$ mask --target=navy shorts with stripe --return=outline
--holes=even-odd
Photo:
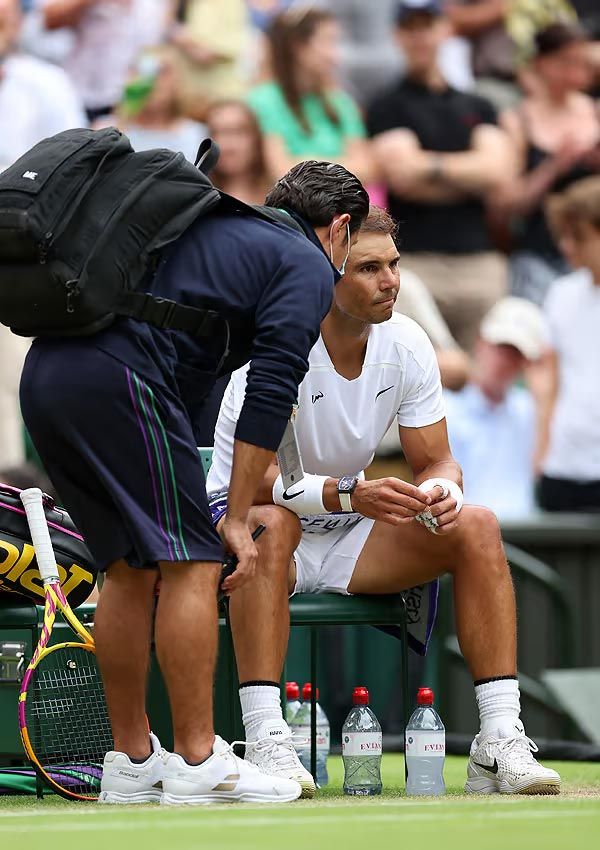
[[[166,384],[149,381],[103,351],[85,344],[61,345],[37,341],[28,354],[21,381],[21,406],[26,426],[62,502],[83,535],[100,571],[122,557],[133,567],[155,567],[158,561],[223,561],[222,543],[212,524],[205,487],[204,475],[189,417],[177,392]]]

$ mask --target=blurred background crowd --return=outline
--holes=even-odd
[[[363,180],[374,203],[387,207],[399,224],[402,271],[397,309],[415,318],[429,334],[437,351],[446,394],[451,445],[465,472],[466,500],[491,506],[501,518],[520,519],[540,510],[600,510],[600,0],[323,0],[313,3],[284,0],[0,0],[0,171],[42,138],[75,126],[120,126],[137,150],[169,146],[193,160],[201,139],[210,134],[221,146],[221,158],[213,177],[218,187],[251,203],[262,203],[267,188],[298,160],[321,159],[341,162]],[[0,328],[0,477],[19,479],[27,451],[18,410],[17,391],[22,359],[29,343]],[[381,453],[397,451],[396,438],[391,434]]]

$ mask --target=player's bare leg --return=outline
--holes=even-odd
[[[461,649],[474,680],[516,674],[516,605],[510,572],[503,549],[498,523],[493,513],[484,508],[466,505],[461,512],[458,527],[448,535],[434,535],[416,522],[395,527],[382,522],[376,522],[358,560],[348,589],[350,593],[381,594],[395,592],[433,579],[445,573],[451,573],[454,580],[454,596],[457,633]]]
[[[246,759],[268,774],[295,780],[301,784],[303,797],[312,797],[315,792],[314,779],[300,763],[292,742],[291,732],[284,719],[281,706],[279,682],[283,668],[289,635],[289,618],[288,595],[293,588],[295,573],[292,556],[300,541],[301,529],[298,517],[284,508],[270,505],[251,508],[248,522],[252,530],[261,522],[267,529],[257,542],[259,557],[255,577],[230,597],[230,614],[240,685],[240,697],[246,734]]]
[[[124,561],[119,561],[109,567],[97,605],[94,624],[94,635],[98,660],[101,669],[113,734],[115,749],[137,759],[146,759],[149,754],[149,741],[145,710],[146,682],[149,659],[154,590],[158,575],[158,571],[133,569]]]
[[[300,541],[301,529],[298,517],[286,509],[275,506],[253,507],[249,514],[248,525],[252,530],[262,523],[267,529],[257,541],[258,555],[258,564],[255,577],[230,596],[229,611],[235,649],[239,682],[259,681],[279,682],[283,668],[289,635],[289,609],[287,604],[289,589],[289,574],[293,553]]]
[[[560,775],[537,762],[533,755],[537,748],[525,734],[520,718],[520,703],[516,667],[516,609],[513,585],[503,549],[497,519],[488,509],[465,505],[456,529],[445,535],[434,535],[415,522],[395,527],[381,523],[375,524],[359,558],[348,589],[353,593],[383,593],[401,590],[429,580],[443,573],[451,573],[454,580],[455,619],[460,646],[474,680],[482,730],[473,741],[468,764],[466,790],[473,793],[557,794],[560,790]]]
[[[210,755],[214,741],[213,712],[213,692],[212,687],[217,647],[217,614],[216,595],[222,564],[193,562],[172,563],[160,562],[161,586],[156,618],[155,637],[158,660],[167,686],[171,708],[174,736],[174,750],[191,763],[199,763]]]

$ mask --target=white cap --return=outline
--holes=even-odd
[[[480,337],[490,344],[511,345],[521,352],[527,360],[536,360],[540,358],[547,344],[547,330],[543,312],[538,306],[526,299],[511,296],[500,300],[488,313],[484,318],[480,327]]]

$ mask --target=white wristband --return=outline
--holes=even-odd
[[[278,476],[274,483],[272,493],[273,503],[284,507],[300,516],[310,516],[328,513],[323,504],[323,492],[327,476],[305,474],[302,480],[285,490],[281,475]]]
[[[450,495],[457,501],[456,510],[458,513],[462,508],[464,500],[463,492],[457,483],[451,480],[443,478],[433,478],[425,481],[418,485],[419,489],[425,492],[431,491],[434,487],[438,486],[442,488],[443,492],[443,499]]]

